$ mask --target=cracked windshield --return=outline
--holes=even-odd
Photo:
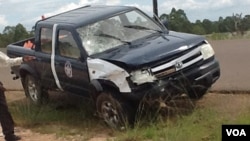
[[[103,20],[97,22],[77,29],[78,32],[82,40],[83,47],[85,48],[89,55],[90,55],[102,52],[116,47],[122,45],[126,44],[130,44],[133,41],[150,35],[157,32],[161,32],[161,28],[154,22],[143,14],[136,10],[132,11],[115,16],[107,19]]]

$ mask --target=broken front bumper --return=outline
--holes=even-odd
[[[220,68],[219,63],[214,57],[210,57],[212,58],[202,61],[196,63],[192,65],[191,66],[179,71],[160,78],[157,80],[153,82],[147,83],[140,85],[136,85],[132,83],[130,83],[130,85],[132,89],[132,94],[126,94],[126,96],[130,97],[130,98],[139,100],[146,96],[146,95],[150,95],[150,97],[159,97],[179,94],[186,93],[192,89],[202,89],[206,90],[211,87],[213,83],[214,83],[219,79],[220,75]]]

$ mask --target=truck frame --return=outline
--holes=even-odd
[[[207,91],[220,77],[220,68],[213,49],[206,39],[202,36],[168,30],[157,18],[153,19],[140,10],[134,7],[124,6],[85,6],[37,21],[35,28],[35,35],[34,37],[13,43],[7,46],[7,54],[11,57],[15,57],[27,55],[36,57],[35,61],[25,62],[19,66],[12,67],[12,71],[20,78],[26,95],[34,104],[39,105],[49,98],[48,90],[62,91],[78,95],[91,97],[95,101],[97,113],[109,126],[120,129],[124,128],[125,122],[134,123],[136,112],[140,104],[146,99],[150,101],[155,101],[168,105],[168,102],[177,97],[185,95],[190,98],[195,99],[200,99]]]

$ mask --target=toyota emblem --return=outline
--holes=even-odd
[[[175,63],[176,70],[177,69],[181,69],[183,67],[183,63],[178,61]]]

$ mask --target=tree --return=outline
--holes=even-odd
[[[205,29],[204,29],[201,21],[199,20],[195,20],[197,21],[193,24],[192,25],[192,33],[198,34],[202,35],[207,33],[206,32]]]
[[[241,22],[241,15],[243,14],[234,14],[234,12],[232,18],[234,22],[234,26],[235,30],[237,33],[238,35],[239,31],[240,33],[239,26]]]
[[[202,25],[204,29],[206,34],[210,34],[214,32],[215,32],[215,27],[213,23],[214,22],[209,21],[211,20],[205,19],[202,21]]]
[[[165,14],[163,14],[160,16],[160,20],[163,21],[164,26],[167,28],[169,28],[168,24],[170,23],[168,23],[169,19],[169,15]]]
[[[1,34],[0,39],[0,41],[1,47],[5,47],[9,44],[17,41],[22,40],[26,38],[31,37],[31,34],[28,33],[22,24],[18,24],[15,26],[6,26],[3,31],[3,34]]]
[[[22,24],[19,24],[15,27],[13,39],[14,42],[17,41],[24,39],[29,37],[29,34]]]
[[[6,26],[3,31],[3,34],[14,34],[14,32],[15,26]]]
[[[242,17],[242,13],[240,14],[234,14],[233,12],[232,20],[235,31],[237,34],[244,35],[246,31],[250,29],[250,15],[245,15],[245,17]]]
[[[230,16],[225,17],[227,18],[219,17],[218,21],[213,21],[213,22],[207,19],[204,19],[201,23],[201,20],[198,20],[194,23],[189,22],[189,21],[183,9],[176,10],[175,8],[172,8],[171,12],[168,14],[165,13],[160,16],[161,21],[162,20],[167,20],[168,22],[168,28],[172,30],[183,32],[193,33],[198,34],[203,34],[220,33],[224,33],[229,32],[233,34],[237,33],[242,35],[246,32],[244,31],[250,30],[250,15],[246,15],[245,17],[242,17],[242,14],[234,14]]]
[[[192,29],[191,24],[186,15],[184,11],[184,10],[181,9],[177,10],[174,8],[173,7],[170,13],[168,18],[169,22],[169,28],[172,30],[184,32],[188,32],[191,33],[192,31]]]
[[[246,30],[250,30],[250,15],[245,15],[245,16],[242,21],[242,25]]]
[[[203,27],[203,26],[196,24],[195,24],[192,26],[193,30],[192,28],[192,33],[193,33],[197,34],[202,35],[206,34],[206,32],[204,28]]]
[[[15,27],[13,26],[6,26],[3,31],[3,33],[1,39],[1,45],[2,47],[6,47],[7,45],[13,41],[13,37],[15,33],[15,31],[14,33]]]
[[[223,22],[226,32],[228,32],[232,33],[236,31],[236,29],[234,25],[234,21],[232,17],[229,16],[225,18]]]

